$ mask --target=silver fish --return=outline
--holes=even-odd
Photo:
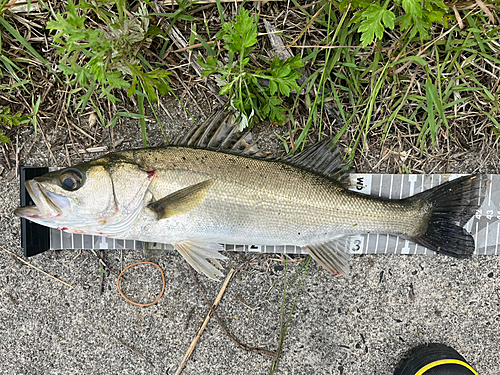
[[[332,273],[348,274],[352,236],[366,233],[395,234],[440,253],[460,258],[469,257],[474,250],[474,239],[462,228],[480,205],[483,193],[480,175],[464,176],[403,200],[389,200],[359,194],[347,189],[344,181],[346,172],[339,150],[323,142],[294,156],[278,159],[267,158],[250,143],[251,133],[241,135],[231,123],[230,115],[219,113],[173,145],[165,148],[131,150],[111,153],[99,159],[47,174],[26,182],[26,188],[36,205],[16,209],[15,214],[40,224],[70,232],[162,243],[171,243],[195,269],[214,279],[221,276],[219,260],[223,259],[221,243],[231,243],[255,245],[298,245]]]

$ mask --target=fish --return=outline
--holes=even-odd
[[[339,148],[325,140],[291,156],[273,157],[258,148],[250,131],[240,132],[235,124],[234,114],[220,110],[206,121],[167,147],[126,150],[110,153],[98,159],[46,174],[27,181],[25,186],[35,205],[16,208],[15,215],[46,226],[69,232],[161,243],[170,243],[194,269],[212,279],[222,277],[220,260],[228,259],[220,252],[224,243],[255,245],[298,245],[331,273],[348,275],[354,237],[363,234],[387,234],[396,235],[441,254],[467,259],[474,251],[474,238],[463,228],[481,204],[486,184],[481,175],[475,174],[460,177],[405,199],[388,199],[363,194],[347,189],[348,167]]]

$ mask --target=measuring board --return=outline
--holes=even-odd
[[[132,240],[123,240],[91,235],[72,234],[49,228],[22,219],[22,243],[26,256],[31,256],[49,249],[131,249],[142,250],[149,253],[161,250],[175,250],[171,244],[149,243]],[[463,176],[458,174],[414,175],[388,174],[350,174],[350,189],[365,194],[387,198],[398,199],[405,198],[436,186],[447,181]],[[464,227],[474,236],[476,246],[475,255],[499,255],[500,225],[500,175],[487,175],[490,182],[485,193],[485,198],[482,205]],[[355,254],[434,254],[434,252],[397,236],[381,234],[367,234],[353,237],[351,252]],[[288,245],[278,246],[250,245],[239,245],[227,244],[223,247],[228,251],[242,251],[262,253],[306,254],[300,247]],[[57,168],[34,168],[24,167],[21,171],[21,205],[28,205],[29,196],[24,188],[24,180],[41,175]]]

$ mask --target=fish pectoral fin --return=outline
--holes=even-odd
[[[349,262],[351,255],[351,236],[343,236],[328,242],[318,243],[304,246],[303,250],[310,254],[313,258],[334,275],[340,274],[348,278],[350,269]]]
[[[224,250],[223,246],[217,243],[206,243],[194,240],[186,240],[175,243],[174,246],[177,250],[194,269],[201,273],[203,273],[210,278],[214,280],[219,280],[216,278],[223,276],[222,272],[212,265],[208,260],[210,260],[219,267],[222,268],[217,259],[224,260],[228,258],[218,252]]]
[[[189,212],[203,202],[215,180],[207,180],[179,190],[169,195],[148,204],[148,208],[155,212],[158,220]]]

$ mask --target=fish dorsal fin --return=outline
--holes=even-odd
[[[349,262],[351,255],[351,250],[353,242],[352,237],[348,236],[341,236],[339,238],[325,242],[312,244],[304,246],[303,249],[325,268],[333,274],[340,274],[348,278],[350,269]]]
[[[348,183],[348,173],[349,169],[348,165],[343,162],[341,149],[336,146],[332,146],[330,140],[324,140],[303,151],[293,155],[285,157],[283,161],[288,164],[309,170],[336,180],[346,184]]]
[[[200,204],[205,198],[214,182],[213,180],[207,180],[179,190],[156,201],[149,203],[147,207],[155,212],[158,220],[164,219],[173,216],[186,213],[190,211]]]
[[[183,137],[179,137],[172,144],[176,146],[183,146],[206,149],[247,156],[258,158],[269,158],[271,153],[260,150],[257,146],[251,131],[240,131],[236,117],[231,110],[223,109],[215,113],[202,124],[194,127]],[[280,159],[285,163],[318,173],[347,184],[348,178],[348,167],[342,160],[342,151],[337,147],[331,146],[329,141],[325,140],[316,144],[309,148],[294,155]]]
[[[183,146],[206,149],[241,155],[263,158],[267,157],[271,153],[262,151],[257,146],[250,131],[243,132],[238,130],[238,124],[232,111],[226,110],[221,110],[215,113],[202,124],[194,127],[183,137],[176,139],[172,144],[176,146]]]
[[[179,138],[173,142],[173,145],[203,148],[207,148],[208,144],[217,133],[220,133],[219,129],[226,125],[230,114],[222,110],[216,112],[204,122],[200,125],[192,127],[188,133],[184,136]]]

